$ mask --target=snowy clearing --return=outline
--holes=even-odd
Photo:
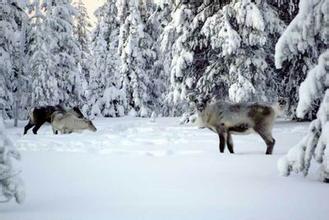
[[[274,150],[274,155],[268,156],[264,154],[266,149],[265,144],[258,135],[233,136],[236,154],[219,154],[217,135],[206,129],[200,129],[187,125],[178,125],[178,118],[157,118],[154,124],[147,119],[127,117],[123,118],[99,119],[93,121],[98,130],[96,133],[89,132],[67,135],[53,135],[50,125],[43,126],[36,137],[30,132],[24,138],[22,135],[25,122],[21,122],[19,128],[8,128],[8,134],[15,141],[24,159],[19,163],[23,171],[22,176],[26,186],[26,202],[20,206],[13,202],[0,205],[0,220],[39,219],[45,220],[88,219],[148,219],[152,220],[163,219],[235,219],[274,219],[300,219],[329,219],[329,210],[327,204],[329,193],[329,185],[317,181],[314,174],[316,169],[313,164],[312,170],[307,178],[294,175],[288,178],[279,176],[277,165],[278,158],[284,154],[306,134],[309,123],[295,123],[279,120],[274,127],[274,136],[277,140]],[[6,122],[9,126],[13,123]]]

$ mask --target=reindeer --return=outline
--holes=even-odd
[[[32,108],[29,113],[29,121],[27,125],[25,126],[24,131],[24,135],[26,134],[29,129],[34,128],[32,130],[34,134],[37,134],[37,132],[42,125],[46,122],[51,123],[51,115],[56,111],[65,112],[68,110],[66,110],[60,105],[56,105],[54,106],[43,106]],[[77,106],[67,111],[70,112],[74,114],[78,117],[80,118],[84,118],[84,116],[78,107]]]
[[[51,119],[51,123],[54,134],[57,134],[60,130],[61,134],[65,134],[75,132],[79,132],[86,129],[90,130],[95,132],[97,130],[96,128],[91,121],[85,118],[81,118],[77,117],[75,113],[69,112],[56,111],[52,114]]]
[[[272,154],[273,148],[276,140],[272,136],[272,129],[275,118],[276,118],[277,108],[269,105],[256,103],[237,103],[235,104],[227,102],[219,101],[209,104],[209,96],[200,101],[192,97],[189,99],[195,102],[198,116],[198,122],[201,123],[201,127],[206,127],[218,134],[219,140],[219,148],[220,154],[224,152],[226,143],[230,153],[234,153],[232,137],[232,134],[249,134],[253,132],[258,133],[265,142],[267,146],[266,154]]]

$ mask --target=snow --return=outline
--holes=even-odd
[[[305,178],[296,175],[289,178],[280,177],[276,166],[278,158],[284,154],[307,133],[308,123],[294,123],[281,120],[274,125],[274,136],[277,142],[272,156],[265,155],[265,145],[258,135],[233,136],[236,154],[219,154],[217,135],[206,129],[199,129],[191,125],[180,125],[178,118],[158,118],[153,122],[146,118],[123,117],[123,118],[97,118],[94,123],[98,129],[96,133],[89,132],[67,135],[53,135],[49,125],[44,125],[36,136],[30,133],[22,137],[24,122],[20,122],[19,128],[9,128],[6,133],[15,141],[22,155],[21,166],[23,170],[22,176],[26,186],[26,202],[18,206],[13,202],[0,205],[0,220],[59,219],[89,219],[180,219],[276,219],[318,219],[328,219],[329,214],[326,202],[329,194],[328,185],[317,181],[312,174]],[[7,126],[11,125],[13,121],[7,121]]]

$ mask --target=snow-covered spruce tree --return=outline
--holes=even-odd
[[[81,71],[80,62],[79,58],[81,58],[81,52],[78,41],[74,36],[73,23],[73,18],[77,15],[77,11],[73,6],[71,0],[58,0],[54,1],[50,0],[46,0],[44,5],[46,13],[45,16],[44,24],[47,31],[46,42],[51,55],[51,60],[53,61],[49,66],[49,72],[56,80],[56,86],[58,88],[52,97],[53,103],[62,103],[68,106],[72,106],[83,103],[82,85],[84,80]]]
[[[88,14],[85,5],[82,0],[80,0],[74,4],[78,12],[78,14],[75,18],[74,31],[74,35],[77,40],[78,41],[81,53],[80,63],[82,70],[82,75],[87,79],[89,79],[90,73],[90,67],[89,69],[91,57],[90,52],[90,38],[89,40],[90,33],[90,29],[92,26],[89,15]]]
[[[93,64],[94,70],[90,76],[89,87],[91,91],[91,95],[89,101],[91,107],[90,114],[94,116],[100,115],[108,117],[124,116],[124,110],[125,96],[120,87],[120,57],[118,51],[119,32],[120,26],[119,21],[117,17],[118,11],[114,0],[108,0],[101,7],[96,10],[95,14],[97,18],[97,24],[92,36]]]
[[[153,49],[157,55],[153,65],[153,71],[150,72],[150,76],[152,81],[150,90],[153,94],[152,95],[153,97],[157,97],[157,102],[155,102],[154,110],[154,114],[167,115],[169,109],[165,101],[167,97],[169,86],[169,78],[166,74],[164,68],[164,63],[167,57],[167,54],[161,52],[159,45],[161,44],[161,37],[164,29],[171,19],[171,11],[172,7],[167,3],[160,3],[155,8],[149,6],[151,12],[154,11],[147,18],[146,22],[145,29],[152,39],[153,43]]]
[[[87,88],[88,87],[88,83],[90,76],[90,72],[93,71],[92,66],[90,64],[92,59],[91,55],[90,46],[90,32],[89,30],[92,26],[86,7],[82,0],[80,0],[75,4],[76,10],[77,8],[78,13],[74,20],[75,20],[74,27],[74,35],[78,42],[78,45],[80,49],[79,66],[81,69],[81,83],[80,99],[82,100],[83,104],[87,105],[87,99],[89,96]]]
[[[308,71],[315,65],[320,54],[328,47],[329,41],[329,27],[328,23],[329,6],[329,2],[325,0],[301,0],[299,6],[299,12],[282,35],[276,45],[275,56],[275,63],[277,68],[282,68],[284,74],[281,80],[283,82],[281,95],[287,99],[288,112],[294,116],[298,100],[298,88],[300,84],[305,78]],[[310,114],[304,115],[306,119],[314,118],[319,105],[319,100],[314,100],[314,106],[313,110]]]
[[[15,117],[15,111],[18,115],[19,110],[22,106],[26,105],[27,100],[21,97],[26,97],[27,84],[26,75],[24,68],[25,64],[25,30],[28,18],[23,10],[26,5],[26,1],[14,0],[9,1],[5,0],[0,2],[0,79],[2,86],[0,90],[0,104],[2,104],[6,110],[7,115],[10,117]]]
[[[22,180],[18,177],[19,172],[14,168],[13,159],[20,160],[20,153],[16,150],[14,145],[6,135],[5,130],[4,123],[2,118],[0,115],[0,202],[8,202],[14,197],[17,203],[22,203],[25,197],[25,193]]]
[[[302,172],[305,176],[308,174],[312,159],[314,158],[317,162],[321,164],[320,169],[320,178],[322,181],[329,182],[329,50],[327,49],[319,58],[318,65],[311,70],[309,72],[305,80],[301,85],[299,91],[300,100],[299,100],[296,113],[298,117],[304,117],[312,108],[312,101],[319,99],[323,100],[317,113],[317,118],[311,124],[307,136],[302,139],[296,146],[289,150],[288,154],[280,159],[278,163],[278,168],[281,174],[287,176],[293,171],[296,172]]]
[[[140,13],[145,11],[144,4],[138,0],[125,1],[127,0],[121,0],[117,2],[118,13],[121,25],[119,39],[119,52],[121,59],[121,71],[120,69],[121,76],[122,88],[127,98],[126,109],[130,115],[142,116],[143,117],[150,116],[156,105],[158,98],[152,90],[156,90],[153,85],[152,73],[153,69],[153,64],[157,58],[153,45],[151,36],[146,31],[145,22],[146,18]]]
[[[173,14],[173,20],[165,29],[162,39],[162,51],[170,50],[173,55],[170,64],[170,72],[171,87],[169,98],[170,103],[177,103],[174,109],[180,113],[188,110],[188,104],[185,99],[187,94],[192,91],[200,95],[208,94],[221,100],[230,99],[234,101],[271,101],[276,98],[276,83],[273,79],[275,74],[273,51],[274,53],[274,43],[279,37],[285,26],[274,9],[264,1],[255,2],[248,0],[235,0],[231,1],[208,1],[188,3],[183,2],[178,6]],[[271,90],[267,89],[271,85]],[[170,41],[174,42],[171,46]]]
[[[52,66],[54,65],[54,61],[49,49],[49,39],[47,38],[49,31],[48,29],[49,27],[45,25],[44,21],[45,17],[42,11],[41,4],[40,0],[35,0],[31,2],[29,7],[31,15],[27,35],[27,56],[28,54],[27,70],[30,74],[29,76],[31,83],[30,82],[31,92],[31,106],[36,106],[47,105],[49,104],[54,105],[58,104],[58,100],[53,97],[59,97],[56,77],[51,71]]]
[[[224,7],[212,16],[208,18],[202,30],[207,40],[202,42],[207,45],[210,44],[213,56],[209,58],[210,65],[205,69],[205,73],[198,82],[197,88],[203,92],[222,99],[226,99],[228,95],[231,101],[239,102],[248,101],[273,101],[277,98],[276,94],[277,84],[275,80],[275,72],[273,52],[274,52],[274,44],[284,29],[285,25],[279,18],[275,10],[268,5],[266,1],[258,1],[243,0],[239,1],[233,1]]]
[[[151,15],[147,23],[147,29],[154,41],[156,46],[155,48],[157,52],[158,56],[158,60],[154,64],[154,71],[158,72],[159,78],[162,82],[163,90],[160,85],[159,90],[163,95],[158,97],[160,97],[160,103],[162,103],[158,111],[159,114],[164,115],[170,115],[172,108],[172,103],[169,102],[167,94],[169,93],[170,89],[170,66],[172,58],[172,46],[174,43],[173,35],[174,31],[169,24],[170,24],[172,18],[171,14],[174,9],[173,1],[169,0],[163,0],[158,3],[156,11]]]
[[[164,65],[164,73],[169,80],[170,78],[168,95],[165,102],[169,110],[168,115],[180,115],[187,110],[188,103],[185,99],[187,93],[186,91],[192,86],[191,77],[187,77],[194,74],[191,69],[193,58],[193,49],[189,43],[194,32],[193,33],[192,21],[195,16],[198,7],[200,3],[190,3],[186,1],[175,1],[172,13],[172,19],[168,25],[164,29],[164,31],[161,37],[161,50],[164,55],[163,63]]]

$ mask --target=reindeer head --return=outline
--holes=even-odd
[[[94,125],[91,120],[85,119],[84,120],[88,125],[88,129],[94,132],[98,131],[97,130],[97,129]]]
[[[209,94],[202,94],[190,93],[189,95],[188,93],[188,98],[191,102],[195,103],[196,108],[198,112],[203,112],[209,102],[210,102],[211,98]]]

